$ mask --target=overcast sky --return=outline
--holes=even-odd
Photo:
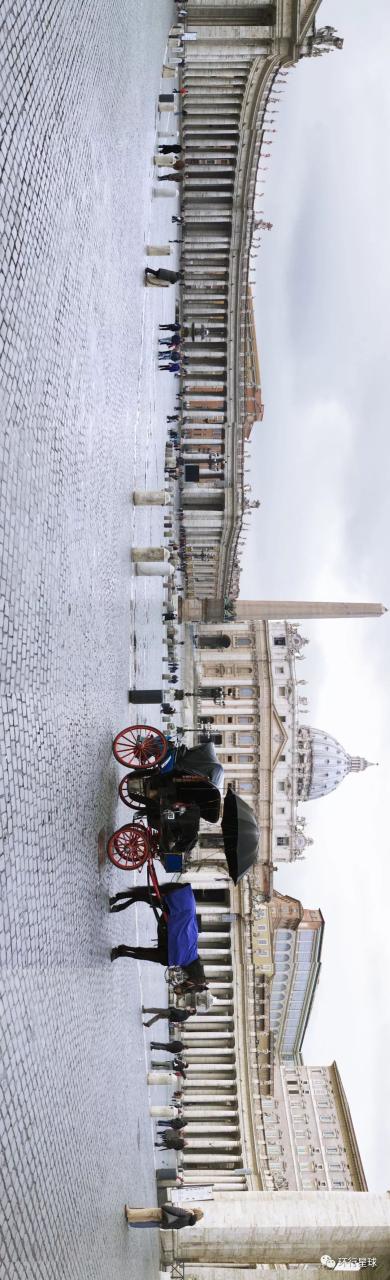
[[[324,0],[316,25],[333,24],[345,39],[344,50],[301,62],[288,76],[265,180],[264,214],[274,225],[264,236],[257,268],[255,294],[265,417],[255,429],[251,452],[253,492],[263,503],[252,519],[241,586],[242,597],[381,600],[390,607],[390,288],[390,79],[388,70],[390,0]],[[320,907],[326,920],[321,979],[304,1048],[307,1063],[338,1062],[349,1101],[370,1189],[390,1189],[390,861],[389,809],[390,805],[390,614],[379,620],[300,624],[311,645],[298,674],[309,679],[310,713],[303,721],[331,732],[349,752],[379,762],[379,767],[346,779],[336,793],[301,807],[315,841],[304,862],[277,871],[276,887],[301,898],[306,907]]]

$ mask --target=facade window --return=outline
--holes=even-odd
[[[240,647],[249,647],[251,640],[250,634],[241,634],[235,636],[234,641],[235,646]]]
[[[289,845],[289,837],[287,836],[277,836],[277,841],[276,839],[277,846],[282,847],[288,847]]]
[[[281,780],[277,782],[277,788],[278,792],[284,792],[285,790],[285,781],[283,780]]]
[[[286,646],[286,638],[283,636],[274,636],[273,641],[274,645],[279,646]]]
[[[240,686],[238,689],[238,697],[248,699],[252,697],[254,693],[253,687],[248,685],[249,686]]]
[[[277,666],[276,667],[276,674],[283,675],[284,673],[284,666],[279,666],[281,665]]]
[[[279,805],[276,806],[276,811],[278,815],[284,815],[285,813],[285,806]]]
[[[286,687],[284,686],[280,686],[278,689],[278,694],[283,697],[286,696]]]

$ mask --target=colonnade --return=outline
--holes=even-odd
[[[244,455],[244,414],[237,413],[236,376],[244,334],[236,330],[234,277],[239,259],[232,245],[236,172],[241,139],[241,117],[253,55],[248,46],[245,55],[239,48],[220,61],[192,56],[188,46],[183,76],[182,139],[184,165],[182,191],[183,238],[182,243],[182,320],[185,336],[182,386],[184,426],[182,440],[184,473],[182,498],[188,590],[202,597],[215,593],[221,574],[221,552],[225,538],[241,518],[243,507]],[[245,309],[247,282],[245,278],[241,302]]]
[[[246,1190],[247,1179],[243,1164],[238,1098],[232,962],[228,894],[221,891],[220,898],[226,896],[227,902],[200,901],[198,906],[201,917],[201,927],[199,935],[199,953],[204,964],[209,988],[216,1002],[209,1010],[184,1024],[179,1034],[185,1045],[184,1054],[189,1065],[186,1079],[183,1083],[183,1113],[188,1123],[184,1133],[190,1144],[180,1155],[180,1170],[184,1185],[212,1185],[215,1190]]]

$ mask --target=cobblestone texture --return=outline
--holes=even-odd
[[[129,561],[130,541],[161,537],[161,512],[132,511],[129,499],[134,483],[162,483],[163,406],[172,396],[171,380],[155,374],[156,320],[172,315],[173,299],[142,287],[144,251],[154,218],[166,233],[173,202],[151,200],[152,160],[160,70],[172,7],[164,0],[7,0],[1,5],[0,105],[4,128],[0,156],[0,445],[2,553],[0,587],[2,617],[1,680],[2,739],[0,880],[1,1042],[0,1069],[0,1275],[30,1280],[147,1280],[158,1273],[158,1233],[127,1231],[122,1214],[123,1201],[154,1202],[155,1184],[137,965],[109,963],[109,939],[134,937],[135,919],[114,926],[107,914],[108,891],[121,876],[97,861],[97,833],[127,819],[116,803],[118,771],[110,751],[113,734],[128,721],[128,675],[156,684],[161,674],[161,583],[134,580]],[[146,996],[163,994],[151,970],[142,979]],[[134,652],[135,618],[140,642]]]

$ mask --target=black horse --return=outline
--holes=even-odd
[[[114,913],[122,911],[136,902],[145,902],[151,907],[157,917],[157,947],[136,947],[125,945],[114,947],[111,951],[111,960],[124,957],[149,961],[168,967],[168,924],[162,912],[162,907],[167,907],[169,921],[169,895],[183,889],[183,885],[179,883],[166,882],[160,886],[161,899],[150,887],[139,887],[120,892],[110,899],[110,911]],[[185,980],[175,988],[178,995],[191,991],[206,991],[207,985],[203,965],[198,956],[187,964],[181,962],[181,967],[186,975]]]

